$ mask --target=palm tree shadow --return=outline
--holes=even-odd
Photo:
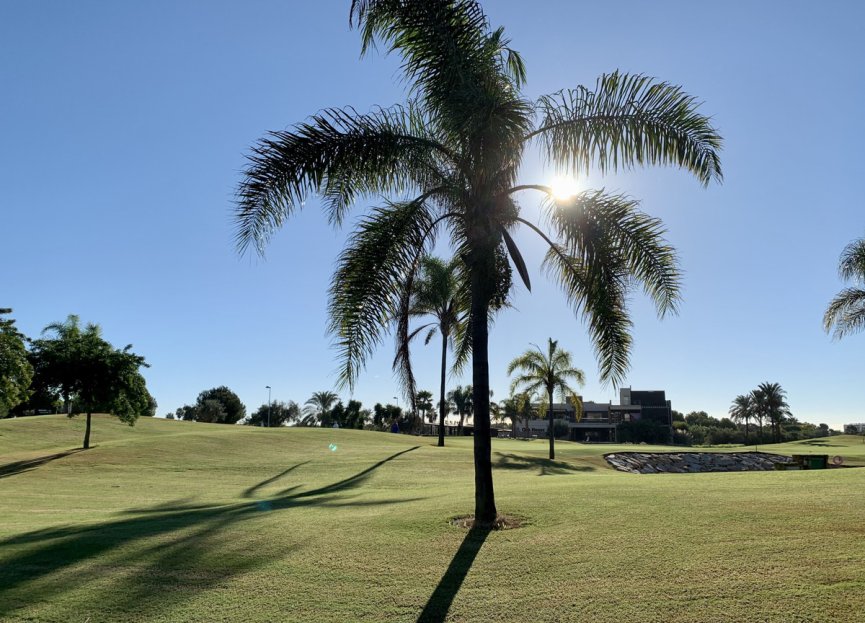
[[[282,472],[268,479],[262,481],[244,491],[242,495],[245,498],[250,498],[260,489],[282,478],[294,470],[310,462],[311,461],[306,461],[294,465],[286,469]]]
[[[386,505],[412,501],[406,498],[354,501],[349,493],[363,485],[377,468],[420,446],[416,446],[390,456],[350,477],[329,485],[298,493],[291,487],[268,499],[221,505],[191,505],[185,499],[176,504],[123,512],[121,518],[87,526],[69,526],[38,530],[0,540],[0,552],[12,546],[30,546],[0,560],[0,619],[19,609],[41,602],[49,602],[77,587],[104,580],[106,564],[117,570],[118,580],[110,582],[102,597],[94,602],[112,608],[133,608],[139,612],[161,610],[215,584],[223,585],[233,577],[266,564],[299,548],[298,544],[276,546],[271,543],[264,551],[234,550],[235,544],[222,538],[222,532],[264,512],[303,507],[340,507]],[[243,495],[269,484],[303,464],[298,464],[246,490]],[[88,566],[86,562],[97,557],[108,557],[104,564]]]
[[[443,623],[446,619],[449,610],[482,546],[490,533],[491,527],[476,526],[470,529],[437,586],[424,607],[418,618],[416,623]]]
[[[494,463],[494,467],[499,469],[518,470],[538,470],[538,475],[558,475],[590,471],[595,471],[595,467],[588,465],[577,466],[570,463],[540,457],[536,457],[505,453],[498,452],[494,453],[499,457]]]
[[[82,451],[82,447],[62,452],[26,460],[19,461],[10,463],[0,466],[0,478],[4,478],[35,469],[49,462],[63,458]]]

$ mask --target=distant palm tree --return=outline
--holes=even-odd
[[[468,415],[470,417],[474,414],[473,387],[469,385],[464,388],[460,386],[448,393],[447,397],[448,401],[452,403],[459,417],[458,434],[462,435],[465,419]]]
[[[360,371],[396,316],[407,316],[418,263],[443,233],[449,236],[453,253],[464,262],[470,294],[473,402],[477,415],[474,439],[475,517],[482,525],[495,521],[489,414],[489,308],[495,296],[498,258],[507,254],[528,288],[528,269],[512,234],[522,226],[539,235],[547,247],[545,266],[572,306],[586,319],[599,361],[602,380],[621,381],[628,367],[631,341],[627,300],[634,286],[643,288],[661,315],[675,311],[681,288],[676,253],[665,241],[663,223],[640,212],[634,199],[590,190],[564,197],[547,184],[517,184],[524,153],[535,145],[558,171],[576,174],[596,166],[601,173],[647,165],[672,165],[690,172],[704,185],[721,178],[719,151],[722,140],[708,117],[699,112],[699,102],[679,87],[644,76],[614,72],[600,77],[594,86],[559,91],[532,101],[521,92],[527,76],[523,62],[500,28],[494,30],[478,2],[471,0],[352,0],[350,23],[361,31],[362,53],[379,47],[399,55],[410,98],[407,104],[361,114],[350,108],[324,110],[292,128],[265,136],[253,149],[239,189],[236,213],[238,249],[263,248],[270,236],[314,194],[319,194],[331,222],[341,224],[356,201],[379,197],[382,203],[362,219],[339,260],[330,293],[330,328],[340,352],[340,380],[352,388]],[[521,215],[517,196],[524,191],[539,192],[549,227],[546,231]]]
[[[512,437],[517,438],[517,422],[524,421],[526,425],[526,429],[528,429],[528,422],[532,414],[531,397],[528,393],[524,392],[509,397],[501,402],[501,411],[503,415],[511,420],[512,428]]]
[[[738,395],[734,400],[729,410],[729,413],[734,422],[740,423],[744,422],[745,426],[745,443],[748,444],[749,428],[750,420],[754,418],[755,404],[754,398],[752,394]]]
[[[330,412],[339,399],[338,395],[330,391],[320,391],[313,393],[312,397],[306,401],[304,409],[305,417],[301,421],[301,425],[309,426],[316,422],[321,426],[327,426],[330,424],[329,419]]]
[[[457,259],[446,262],[439,258],[427,256],[421,260],[419,276],[414,283],[408,313],[397,322],[397,351],[393,367],[399,372],[404,386],[410,389],[415,385],[410,360],[410,343],[419,333],[426,331],[425,344],[429,343],[437,331],[441,334],[441,356],[438,446],[444,447],[445,397],[448,347],[457,352],[453,368],[456,373],[464,366],[470,353],[467,325],[469,306],[468,292],[460,278],[460,263]],[[432,316],[435,320],[420,326],[409,332],[407,323],[410,318]]]
[[[833,330],[833,337],[839,339],[853,332],[860,331],[865,325],[865,237],[854,241],[845,247],[841,255],[839,263],[839,276],[846,281],[851,281],[856,285],[844,289],[831,301],[824,315],[823,324],[827,333]]]
[[[429,415],[431,423],[433,421],[434,415],[432,411],[433,405],[432,401],[433,395],[430,391],[422,390],[416,393],[415,402],[419,411],[424,421]]]
[[[511,394],[521,387],[525,393],[533,394],[544,390],[548,399],[549,439],[549,459],[555,459],[554,437],[554,393],[557,389],[563,397],[576,397],[576,391],[570,387],[569,381],[572,380],[581,386],[586,382],[583,371],[573,366],[571,354],[567,351],[558,348],[558,342],[549,338],[546,353],[536,346],[512,360],[507,369],[508,376],[517,371],[521,373],[511,382]]]
[[[769,421],[771,426],[773,441],[777,443],[781,442],[781,425],[785,418],[792,415],[786,400],[786,393],[778,383],[772,383],[764,382],[759,385],[757,389],[752,392],[757,411],[761,417]]]

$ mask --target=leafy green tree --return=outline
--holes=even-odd
[[[474,414],[474,402],[473,387],[469,385],[464,388],[462,386],[458,386],[447,394],[447,400],[453,405],[454,409],[459,416],[458,430],[458,434],[462,436],[465,418],[470,417]],[[441,437],[443,433],[440,428],[440,444],[443,444]],[[440,416],[440,421],[443,428],[443,416]],[[477,434],[477,422],[474,430]]]
[[[824,315],[823,322],[824,328],[827,333],[831,331],[837,340],[851,333],[860,331],[865,325],[865,237],[854,241],[845,247],[841,255],[839,263],[839,274],[842,280],[854,282],[852,286],[844,289],[831,301]]]
[[[753,396],[750,394],[736,396],[729,410],[730,417],[736,422],[745,424],[745,443],[748,443],[750,421],[754,418],[754,413],[755,405]]]
[[[194,421],[213,423],[235,424],[246,417],[246,408],[236,394],[225,385],[202,391],[198,396],[194,410]]]
[[[0,308],[0,418],[5,418],[13,408],[27,400],[31,394],[30,386],[33,376],[33,368],[28,358],[28,354],[25,345],[25,338],[14,326],[15,320],[2,316],[11,314],[12,310],[8,308]]]
[[[362,429],[369,419],[370,411],[362,409],[362,402],[355,400],[349,400],[348,404],[344,405],[340,400],[330,411],[330,420],[341,428],[358,429]]]
[[[101,411],[110,413],[132,426],[139,416],[150,414],[154,402],[146,387],[146,383],[139,371],[141,367],[148,367],[143,357],[131,352],[131,345],[119,350],[103,339],[98,325],[88,324],[82,330],[78,316],[70,315],[65,322],[48,325],[42,335],[50,335],[34,341],[32,351],[35,373],[35,382],[48,388],[58,390],[67,402],[69,417],[86,412],[86,423],[83,449],[90,447],[92,413]]]
[[[512,380],[511,387],[512,394],[520,388],[529,395],[544,392],[547,398],[549,427],[548,431],[549,443],[549,457],[552,461],[555,457],[554,410],[551,406],[554,402],[554,392],[558,391],[564,400],[571,396],[576,403],[579,399],[576,392],[570,385],[571,380],[581,386],[586,382],[583,371],[574,367],[570,352],[558,348],[558,342],[549,338],[546,353],[536,346],[511,361],[507,369],[508,376],[519,370],[519,375]]]
[[[785,418],[792,415],[786,400],[786,393],[778,383],[763,382],[759,385],[757,389],[752,392],[757,412],[770,423],[773,441],[777,443],[781,441],[781,425]]]
[[[660,315],[676,310],[680,279],[675,252],[664,240],[662,222],[640,212],[634,200],[594,190],[558,198],[550,185],[516,183],[525,148],[536,144],[558,171],[583,172],[595,165],[602,174],[641,165],[674,165],[693,173],[703,184],[722,179],[718,151],[722,140],[695,100],[678,87],[640,75],[614,73],[600,76],[594,88],[577,87],[529,101],[521,92],[526,76],[524,64],[500,28],[493,30],[479,3],[471,0],[353,0],[349,21],[361,31],[363,53],[380,45],[400,56],[409,92],[408,104],[360,115],[352,109],[327,109],[289,130],[273,133],[256,144],[239,190],[236,214],[238,248],[263,248],[272,233],[314,193],[322,195],[330,221],[341,224],[357,199],[383,197],[382,205],[362,219],[339,260],[330,293],[330,324],[341,358],[341,381],[350,387],[395,317],[402,323],[409,312],[416,266],[445,230],[456,255],[464,262],[470,294],[473,402],[475,411],[475,518],[483,525],[496,518],[491,463],[488,338],[490,305],[496,293],[497,258],[507,253],[527,287],[531,287],[527,267],[511,234],[520,226],[532,230],[549,246],[544,265],[574,308],[586,319],[600,363],[601,379],[619,383],[628,368],[631,340],[627,298],[637,284],[654,300]],[[541,195],[549,232],[520,216],[517,193],[536,190]]]
[[[301,415],[300,407],[293,401],[283,402],[278,401],[268,404],[262,404],[259,408],[243,421],[243,425],[276,427],[287,426],[300,419]]]
[[[391,425],[395,420],[398,423],[403,421],[403,413],[401,408],[395,405],[389,404],[383,406],[379,403],[375,403],[373,410],[373,425],[379,430],[388,430]]]
[[[329,427],[332,423],[330,416],[330,412],[339,399],[336,393],[329,391],[319,391],[314,393],[306,402],[303,412],[305,417],[301,421],[302,425],[307,426],[312,426],[317,424],[323,427]]]

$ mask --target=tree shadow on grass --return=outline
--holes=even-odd
[[[69,456],[82,451],[84,449],[79,448],[31,459],[9,463],[4,465],[0,465],[0,478],[4,478],[35,469],[49,462]]]
[[[808,440],[810,441],[800,441],[797,445],[819,446],[828,447],[848,447],[844,444],[830,443],[823,441]]]
[[[16,610],[45,602],[49,603],[71,590],[92,586],[93,598],[89,600],[100,613],[109,612],[119,620],[131,610],[141,613],[166,609],[202,590],[215,586],[227,586],[232,578],[279,559],[300,548],[299,544],[268,543],[268,547],[251,551],[246,542],[233,542],[222,537],[224,530],[269,511],[284,511],[295,508],[312,507],[334,508],[390,505],[414,500],[405,498],[363,501],[351,500],[360,494],[348,495],[363,485],[376,469],[419,446],[389,456],[354,475],[329,485],[295,493],[296,487],[291,487],[271,497],[223,505],[191,505],[184,502],[147,509],[125,511],[120,519],[87,526],[70,526],[38,530],[0,540],[0,551],[13,546],[26,546],[24,550],[0,559],[0,620]],[[259,489],[300,466],[296,465],[262,482],[243,493]],[[87,563],[98,557],[106,557],[96,565]]]
[[[489,527],[473,526],[464,539],[440,581],[417,619],[417,623],[443,623],[446,619],[449,610],[482,546],[491,530]]]
[[[494,454],[498,457],[493,464],[494,467],[499,469],[520,470],[538,470],[538,475],[557,475],[590,471],[594,471],[596,468],[590,465],[578,466],[562,461],[551,460],[546,458],[520,455],[507,453],[495,452]]]

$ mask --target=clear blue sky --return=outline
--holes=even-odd
[[[12,306],[20,328],[31,335],[72,312],[103,326],[106,337],[118,346],[129,343],[153,365],[145,374],[161,415],[193,400],[201,390],[225,383],[252,409],[268,399],[265,385],[273,386],[273,399],[305,401],[313,391],[333,388],[335,361],[325,330],[326,291],[335,261],[350,227],[338,232],[327,226],[315,199],[274,238],[265,260],[236,255],[232,241],[231,202],[249,147],[268,130],[284,129],[324,107],[352,105],[360,111],[405,100],[395,59],[374,54],[360,60],[358,34],[348,29],[348,0],[310,3],[287,1],[89,2],[7,0],[0,4],[0,242],[0,306]],[[643,72],[680,85],[703,101],[724,137],[724,184],[704,189],[688,175],[672,169],[648,169],[581,181],[641,198],[643,209],[664,219],[685,271],[685,301],[679,316],[659,321],[641,295],[633,299],[635,347],[628,384],[640,389],[665,389],[675,409],[725,415],[732,399],[766,380],[782,383],[795,416],[813,422],[865,421],[865,404],[854,392],[865,371],[865,334],[834,343],[821,330],[823,308],[842,286],[835,273],[842,246],[865,233],[861,180],[865,131],[865,4],[858,2],[599,2],[501,0],[485,3],[493,25],[503,25],[528,65],[530,98],[593,81],[604,71]],[[557,290],[538,273],[541,243],[526,234],[518,239],[534,272],[534,292],[517,292],[514,309],[501,315],[491,334],[491,380],[497,400],[507,395],[506,363],[531,343],[557,337],[588,375],[584,396],[600,402],[616,398],[612,388],[600,386],[590,342]],[[361,375],[355,395],[367,405],[397,396],[388,342]],[[416,350],[420,386],[436,390],[437,347]],[[523,181],[544,183],[552,176],[535,157],[526,159]]]

